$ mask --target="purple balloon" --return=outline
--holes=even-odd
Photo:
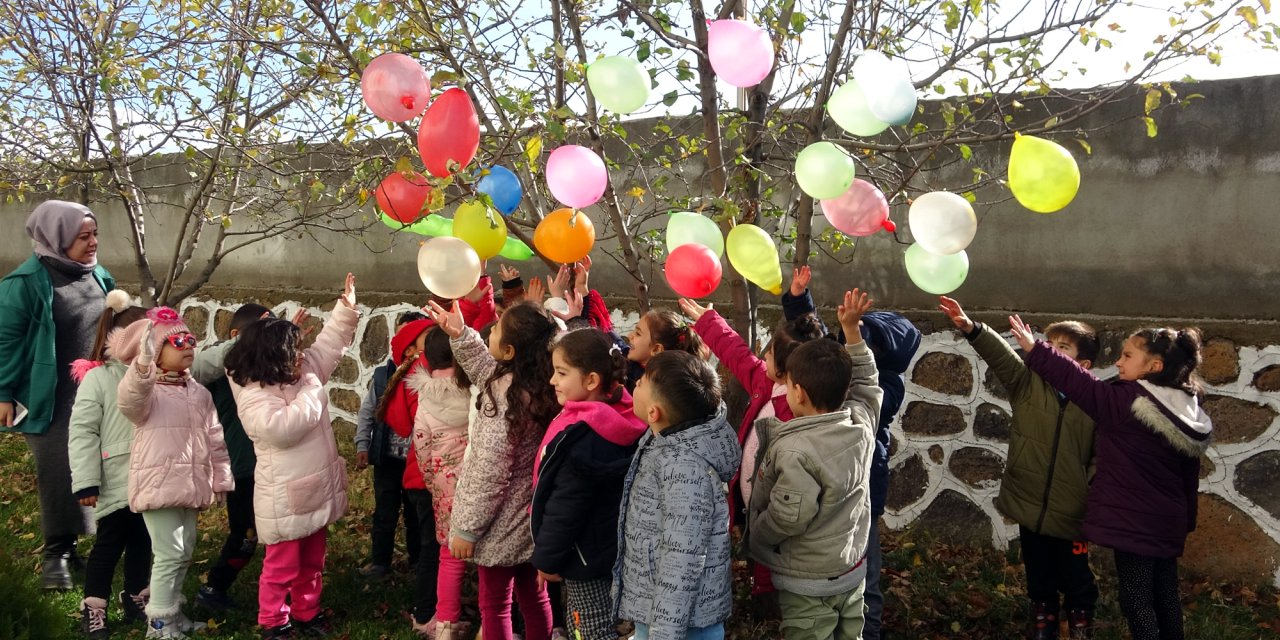
[[[820,203],[823,214],[834,228],[850,236],[870,236],[883,228],[889,216],[889,206],[883,193],[869,182],[856,178],[847,191],[837,198],[821,200]]]

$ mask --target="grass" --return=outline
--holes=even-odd
[[[882,537],[885,550],[886,629],[893,638],[934,639],[946,638],[1005,639],[1022,637],[1027,615],[1023,571],[1015,548],[1006,552],[948,544],[918,532],[891,533]],[[36,589],[41,547],[33,463],[21,437],[0,437],[0,521],[6,534],[0,538],[0,638],[34,639],[78,638],[80,591],[42,593]],[[336,637],[357,640],[412,637],[406,612],[412,595],[412,574],[401,565],[386,582],[371,585],[359,579],[354,572],[364,561],[368,547],[372,489],[370,473],[351,471],[351,512],[331,528],[323,602],[336,624]],[[1187,637],[1244,640],[1280,637],[1280,596],[1275,589],[1216,584],[1184,574],[1182,583]],[[211,619],[215,626],[205,636],[247,640],[255,637],[256,579],[260,569],[260,552],[231,590],[242,609],[217,618],[190,605],[188,611],[196,619]],[[1098,612],[1097,640],[1118,640],[1128,636],[1115,601],[1115,581],[1106,552],[1095,552],[1093,559],[1102,594]],[[225,515],[219,508],[201,514],[199,543],[184,593],[191,599],[222,544]],[[777,637],[776,624],[752,622],[745,561],[735,563],[738,600],[733,618],[727,623],[728,637],[735,640]],[[114,607],[109,615],[118,638],[143,638],[142,625],[124,626],[118,622],[119,613]],[[337,434],[343,454],[354,460],[351,433]],[[467,592],[465,614],[477,621],[473,585]],[[90,545],[86,539],[80,550],[86,554]]]

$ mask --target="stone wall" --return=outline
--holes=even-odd
[[[907,392],[903,410],[893,427],[892,473],[885,522],[891,528],[924,527],[949,540],[1003,548],[1017,537],[1017,526],[1000,515],[992,505],[998,490],[1010,426],[1009,406],[1002,389],[965,341],[950,331],[937,331],[927,316],[916,320],[928,332],[907,374]],[[1183,565],[1199,573],[1225,580],[1280,584],[1280,412],[1280,343],[1250,346],[1228,332],[1208,339],[1203,370],[1210,387],[1205,408],[1215,422],[1215,441],[1203,461],[1198,529],[1189,539]],[[350,434],[374,368],[385,362],[395,316],[415,307],[401,303],[364,314],[360,321],[354,346],[342,360],[329,385],[332,416],[341,433]],[[234,305],[192,298],[179,309],[194,333],[208,341],[225,337]],[[1128,331],[1112,328],[1103,333],[1104,352],[1095,373],[1104,378],[1113,375],[1116,346]],[[635,324],[636,314],[614,310],[616,330],[625,335]],[[301,305],[285,301],[273,309],[287,318]],[[317,329],[330,310],[326,304],[309,322]]]

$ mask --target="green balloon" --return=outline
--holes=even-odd
[[[964,250],[948,255],[931,254],[918,244],[912,244],[905,253],[905,262],[907,273],[914,284],[923,291],[937,295],[944,295],[950,293],[961,286],[967,277],[969,266],[969,261]]]
[[[404,231],[430,237],[452,236],[453,220],[437,214],[430,215],[410,225],[405,225],[383,214],[379,217],[385,225],[397,231]],[[516,237],[508,236],[501,251],[497,254],[507,259],[521,261],[531,259],[534,255],[534,251]]]
[[[586,74],[591,93],[604,108],[619,114],[627,114],[642,108],[648,100],[650,88],[650,77],[643,67],[634,59],[624,56],[611,56],[597,60],[588,66]]]
[[[797,155],[795,164],[796,180],[803,191],[812,197],[820,200],[837,198],[847,191],[855,179],[856,168],[853,159],[839,147],[831,142],[821,141],[807,146]]]
[[[723,234],[715,222],[709,218],[693,212],[675,211],[670,213],[666,231],[666,246],[669,253],[679,246],[692,243],[708,247],[719,257],[723,256],[725,246]]]
[[[533,250],[517,238],[513,236],[508,236],[502,249],[498,255],[511,260],[522,261],[530,259],[534,256]]]
[[[855,81],[851,79],[833,92],[827,104],[828,113],[841,128],[853,135],[865,137],[874,136],[885,130],[890,125],[877,119],[869,110],[865,96]]]

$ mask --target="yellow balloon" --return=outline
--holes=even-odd
[[[482,261],[486,260],[499,254],[503,249],[507,239],[508,231],[502,216],[479,201],[471,201],[460,204],[454,216],[452,235],[464,241],[474,249]]]
[[[731,264],[745,279],[775,295],[782,294],[782,276],[777,249],[771,237],[760,227],[748,224],[743,224],[734,227],[726,237],[726,250]]]
[[[1008,170],[1009,187],[1016,199],[1027,208],[1040,213],[1052,213],[1065,207],[1074,199],[1080,184],[1079,169],[1072,155],[1063,147],[1051,141],[1027,135],[1016,134],[1010,155]]]

